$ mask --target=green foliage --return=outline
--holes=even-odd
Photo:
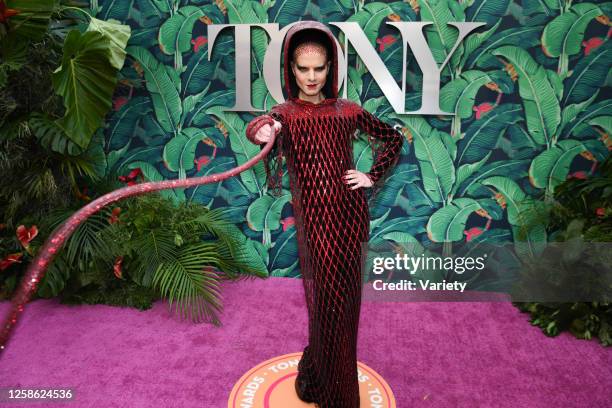
[[[135,282],[143,286],[153,288],[164,298],[168,299],[171,307],[175,301],[181,316],[200,322],[203,318],[216,324],[220,323],[216,314],[223,310],[219,297],[219,280],[224,279],[234,279],[253,275],[261,277],[267,276],[264,265],[253,261],[249,242],[236,227],[226,220],[221,209],[209,210],[196,203],[182,203],[177,206],[170,201],[153,194],[128,201],[128,207],[118,221],[101,234],[101,238],[110,246],[111,260],[121,256],[127,272]]]
[[[17,10],[20,12],[8,20],[8,31],[16,33],[18,37],[33,40],[38,40],[42,39],[47,31],[52,13],[56,10],[58,0],[5,0],[6,8]]]
[[[89,31],[83,34],[76,30],[71,30],[65,41],[61,66],[53,74],[53,84],[56,92],[63,97],[66,110],[65,116],[57,121],[58,126],[64,130],[69,138],[81,148],[87,148],[94,131],[99,128],[106,113],[111,108],[111,98],[116,85],[116,70],[111,63],[110,56],[110,38],[97,31]]]
[[[585,248],[577,256],[558,264],[554,268],[538,262],[528,263],[530,272],[534,277],[538,277],[554,275],[555,287],[550,283],[546,289],[550,293],[557,291],[564,293],[571,287],[571,292],[581,294],[583,290],[586,296],[594,296],[598,299],[609,295],[609,282],[601,276],[601,272],[610,268],[610,253],[595,248],[601,248],[605,251],[608,247],[589,247],[583,244],[591,242],[600,243],[612,243],[612,159],[609,155],[600,168],[601,174],[584,179],[570,179],[558,185],[555,190],[554,199],[546,208],[546,222],[555,241],[562,242],[573,242],[579,247]],[[576,338],[586,339],[597,338],[603,346],[612,346],[612,307],[610,302],[593,301],[569,303],[513,302],[521,311],[530,313],[532,324],[541,327],[546,335],[555,336],[568,329]],[[582,271],[581,276],[576,276],[575,271]]]
[[[539,144],[550,146],[554,143],[555,134],[561,119],[559,102],[550,78],[555,76],[540,65],[523,49],[513,46],[503,46],[494,51],[493,55],[503,57],[512,63],[518,74],[519,90],[524,105],[527,127],[534,140]]]
[[[123,281],[115,279],[111,273],[105,276],[111,281],[107,282],[102,282],[99,286],[95,285],[90,285],[73,293],[65,292],[61,298],[61,303],[74,305],[83,304],[88,304],[92,305],[103,304],[112,306],[129,307],[133,307],[143,311],[152,308],[154,302],[159,299],[159,295],[152,289],[130,281]]]
[[[131,34],[130,26],[121,24],[115,20],[104,21],[96,18],[90,17],[90,22],[87,31],[90,32],[98,32],[104,35],[105,38],[109,40],[108,51],[110,54],[110,63],[116,70],[120,70],[123,66],[126,55],[125,49]]]
[[[179,94],[179,88],[180,84],[178,74],[174,70],[159,63],[151,53],[144,48],[136,47],[128,47],[127,52],[137,60],[144,71],[148,91],[150,92],[155,110],[157,120],[159,124],[165,132],[176,132],[178,127],[182,111],[182,105]]]
[[[593,338],[597,338],[602,346],[609,347],[612,343],[612,306],[608,303],[593,302],[589,303],[557,303],[549,304],[535,303],[525,303],[516,305],[518,309],[531,315],[531,324],[540,327],[547,336],[554,337],[564,331],[568,331],[577,338],[582,339],[589,340]]]
[[[591,20],[603,14],[600,8],[591,3],[580,3],[572,6],[569,11],[558,16],[548,23],[545,27],[542,34],[542,48],[548,57],[560,57],[558,73],[563,77],[567,74],[568,57],[579,53],[581,49],[581,44],[583,40],[585,31],[587,26]]]
[[[372,208],[371,240],[399,240],[407,234],[425,245],[441,239],[463,241],[469,228],[481,229],[480,241],[497,242],[506,238],[523,244],[523,254],[528,257],[549,239],[540,212],[539,195],[548,200],[559,184],[579,170],[602,162],[611,151],[610,128],[609,72],[612,67],[612,46],[608,37],[610,3],[579,1],[474,0],[462,2],[446,0],[418,0],[406,2],[344,1],[319,3],[299,0],[201,2],[136,1],[130,4],[99,0],[96,17],[132,25],[127,58],[120,74],[123,103],[109,114],[105,135],[106,172],[122,174],[139,167],[148,181],[216,174],[243,163],[260,151],[246,140],[243,129],[253,116],[244,112],[222,112],[235,103],[235,42],[232,30],[224,30],[217,38],[212,56],[207,54],[207,24],[248,23],[279,23],[280,27],[299,20],[356,21],[393,76],[400,77],[403,66],[400,36],[386,21],[433,21],[424,31],[436,61],[443,62],[456,40],[457,30],[446,23],[457,21],[487,22],[461,43],[442,74],[441,106],[457,116],[415,118],[391,113],[386,99],[350,45],[347,51],[348,96],[385,121],[398,123],[407,139],[402,158]],[[176,203],[190,201],[228,208],[233,218],[242,220],[241,229],[255,242],[253,251],[275,276],[296,276],[295,231],[288,213],[287,200],[270,200],[263,164],[259,163],[236,178],[183,191],[171,190],[161,193]],[[263,61],[269,42],[264,30],[252,31],[252,105],[267,111],[275,104],[263,80]],[[46,120],[28,121],[36,126],[38,139],[51,149],[82,153],[83,149],[48,124],[60,115],[60,111]],[[410,52],[407,61],[407,110],[418,109],[423,77]],[[360,136],[353,147],[355,168],[366,172],[372,163],[371,148]],[[8,64],[0,72],[13,75]],[[447,214],[461,214],[459,222]],[[288,177],[283,177],[283,187],[288,188]]]
[[[178,205],[156,194],[126,200],[122,207],[106,208],[84,221],[64,245],[39,285],[37,296],[48,298],[58,296],[66,303],[100,303],[149,308],[152,302],[160,297],[169,301],[170,309],[174,305],[182,317],[198,322],[205,320],[219,325],[218,313],[222,310],[219,284],[223,280],[253,277],[267,277],[267,272],[252,244],[236,226],[229,222],[222,209],[209,210],[200,204],[184,202]],[[72,214],[74,209],[53,212],[43,220],[37,220],[41,233],[32,243],[31,254],[26,254],[22,264],[26,265],[52,231]],[[11,268],[11,275],[4,278],[1,296],[8,297],[15,288],[20,275],[15,268]],[[19,250],[19,243],[5,235],[0,242],[1,253],[13,253]]]

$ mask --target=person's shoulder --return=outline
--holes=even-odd
[[[357,112],[361,111],[362,107],[357,103],[349,99],[345,98],[337,98],[336,104],[338,104],[336,106],[340,108],[346,113],[350,113]]]
[[[285,102],[277,104],[272,107],[270,111],[273,112],[281,114],[287,111],[290,107],[290,101],[285,101]]]

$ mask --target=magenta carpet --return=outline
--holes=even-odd
[[[266,280],[231,282],[224,284],[222,327],[182,322],[168,311],[167,303],[157,302],[153,309],[142,312],[135,309],[100,306],[64,306],[53,300],[37,300],[28,305],[6,350],[0,359],[0,387],[72,387],[75,391],[75,401],[68,403],[47,403],[53,407],[188,407],[225,408],[232,385],[251,367],[275,356],[301,351],[306,343],[307,319],[301,279],[271,278]],[[595,341],[578,340],[566,333],[550,339],[528,323],[527,316],[506,302],[430,302],[396,303],[363,302],[358,347],[359,359],[384,377],[394,392],[398,408],[419,407],[611,407],[612,349],[603,347]],[[2,316],[9,305],[7,301],[0,303]],[[45,405],[18,403],[16,407]]]

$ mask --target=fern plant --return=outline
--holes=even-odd
[[[265,264],[259,261],[259,254],[239,228],[227,219],[226,209],[218,208],[211,210],[200,204],[184,202],[177,204],[155,192],[146,196],[127,199],[118,207],[104,209],[82,223],[64,245],[40,283],[36,296],[44,298],[59,296],[62,303],[74,304],[85,303],[130,306],[142,309],[150,308],[154,300],[161,298],[167,299],[170,306],[183,318],[188,318],[195,322],[207,321],[219,326],[218,314],[221,310],[220,281],[268,276]],[[9,298],[23,274],[24,268],[54,228],[70,216],[75,209],[59,210],[40,222],[40,234],[32,241],[30,250],[21,260],[21,269],[14,265],[3,274],[1,284],[3,298]],[[6,253],[19,251],[19,242],[4,235],[0,240],[0,248]]]
[[[229,279],[238,279],[253,276],[267,277],[265,266],[252,267],[250,262],[253,255],[248,249],[249,242],[239,229],[225,218],[223,208],[209,210],[200,204],[183,202],[176,205],[171,200],[157,194],[130,200],[126,213],[122,211],[116,222],[106,230],[103,236],[104,242],[113,242],[111,250],[134,281],[143,286],[154,288],[162,297],[168,299],[170,308],[176,303],[176,309],[181,316],[197,322],[204,320],[219,324],[217,314],[221,309],[219,281]]]

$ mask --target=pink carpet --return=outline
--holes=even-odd
[[[167,303],[157,302],[153,309],[142,312],[135,309],[101,306],[65,306],[54,300],[37,300],[28,305],[6,350],[0,358],[0,387],[72,387],[76,392],[72,403],[12,404],[18,407],[184,407],[226,408],[229,391],[243,373],[258,363],[279,355],[302,351],[307,339],[307,319],[301,279],[271,278],[264,280],[225,283],[223,294],[225,310],[221,316],[223,327],[182,322],[168,311]],[[577,340],[567,333],[550,339],[528,323],[528,315],[521,313],[509,303],[459,302],[429,302],[395,303],[363,302],[358,347],[358,359],[382,375],[392,388],[399,408],[416,407],[611,407],[612,350],[592,341]],[[0,302],[2,317],[9,304]]]

